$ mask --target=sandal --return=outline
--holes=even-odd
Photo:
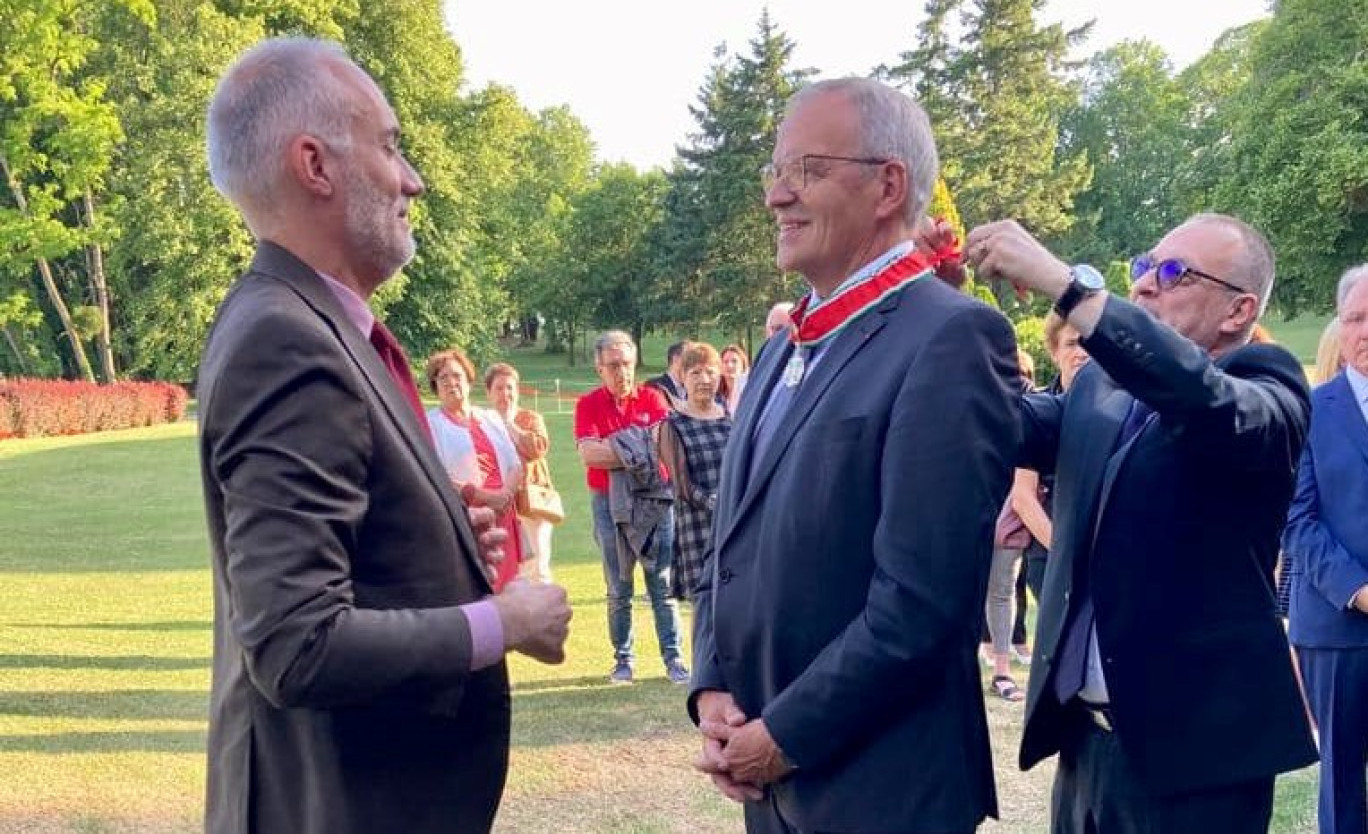
[[[992,678],[990,685],[992,693],[1009,702],[1021,702],[1026,696],[1011,676],[999,675]]]

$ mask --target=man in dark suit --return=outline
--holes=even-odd
[[[756,366],[724,459],[711,556],[696,600],[693,684],[688,706],[704,737],[699,765],[728,797],[744,801],[748,832],[970,832],[997,807],[976,651],[995,517],[1008,490],[1018,438],[1016,348],[1003,316],[933,277],[932,260],[913,250],[914,230],[928,202],[939,165],[924,111],[905,95],[869,78],[814,83],[790,100],[765,177],[765,196],[778,225],[777,265],[804,275],[812,291],[794,311],[795,331],[772,336]]]
[[[666,360],[666,371],[658,376],[650,378],[644,384],[654,388],[664,395],[669,406],[674,409],[676,403],[687,398],[683,384],[681,364],[684,351],[688,344],[688,341],[678,341],[667,347]]]
[[[1368,458],[1368,264],[1346,271],[1338,286],[1337,303],[1344,370],[1314,392],[1310,436],[1301,461],[1296,490],[1283,540],[1284,549],[1301,567],[1293,581],[1289,623],[1291,639],[1297,651],[1311,709],[1320,730],[1321,772],[1318,816],[1321,834],[1360,834],[1368,829],[1368,789],[1365,784],[1365,767],[1368,762],[1368,604]]]
[[[965,248],[980,277],[1011,279],[1018,289],[1044,293],[1076,331],[1093,361],[1079,371],[1067,395],[1031,394],[1023,398],[1024,465],[1055,476],[1054,533],[1041,604],[1020,759],[1024,769],[1059,751],[1052,807],[1053,832],[1265,832],[1270,819],[1275,774],[1311,763],[1316,756],[1274,599],[1273,572],[1280,533],[1309,416],[1306,386],[1298,360],[1277,345],[1250,343],[1250,334],[1272,289],[1274,256],[1260,233],[1233,217],[1207,214],[1190,219],[1133,262],[1132,303],[1107,293],[1095,269],[1065,265],[1010,220],[972,231]]]
[[[435,455],[406,359],[365,299],[414,255],[407,208],[423,185],[399,150],[396,118],[375,83],[333,44],[299,38],[265,41],[241,57],[220,80],[208,113],[209,163],[214,183],[239,209],[258,242],[256,259],[220,305],[199,374],[201,467],[213,557],[215,612],[206,830],[212,834],[357,834],[490,830],[504,782],[509,740],[509,695],[504,652],[515,648],[547,662],[561,661],[569,611],[562,588],[520,582],[493,598],[466,512]]]

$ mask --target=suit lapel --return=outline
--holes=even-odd
[[[1084,433],[1084,441],[1077,450],[1081,464],[1077,495],[1080,499],[1090,495],[1099,495],[1089,528],[1075,531],[1076,536],[1088,535],[1088,540],[1078,542],[1077,554],[1091,552],[1091,540],[1097,530],[1120,466],[1143,431],[1138,432],[1119,450],[1116,445],[1135,398],[1106,379],[1106,385],[1110,390],[1101,394],[1097,410],[1090,418],[1092,430]]]
[[[717,522],[719,535],[715,535],[715,546],[725,537],[724,529],[728,529],[737,516],[734,508],[738,508],[747,483],[754,446],[753,442],[756,425],[793,349],[787,338],[776,336],[762,350],[758,361],[753,370],[747,391],[754,391],[743,398],[743,404],[738,411],[725,453],[720,477]]]
[[[282,279],[323,319],[338,338],[344,350],[365,377],[375,400],[398,429],[410,451],[444,502],[477,574],[484,580],[485,572],[479,563],[478,548],[465,511],[459,504],[430,438],[421,425],[370,341],[349,320],[333,293],[314,270],[285,250],[273,244],[262,242],[253,263],[251,270]]]
[[[1330,425],[1342,425],[1348,438],[1364,457],[1368,459],[1368,423],[1365,423],[1363,413],[1355,397],[1353,388],[1346,373],[1342,373],[1326,384],[1325,406],[1331,417]]]
[[[843,368],[884,324],[886,311],[897,304],[900,293],[890,298],[881,308],[853,322],[842,333],[837,334],[807,378],[803,381],[765,449],[762,458],[752,466],[750,459],[753,450],[752,439],[755,425],[783,366],[792,352],[792,346],[785,343],[785,350],[776,352],[766,372],[764,398],[757,398],[747,417],[743,441],[746,454],[737,456],[736,466],[746,466],[738,472],[733,470],[731,489],[741,489],[740,502],[725,529],[720,529],[719,548],[761,493],[797,432],[808,420],[815,406]]]

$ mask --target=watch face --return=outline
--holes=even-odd
[[[1101,290],[1105,288],[1105,279],[1095,268],[1087,264],[1077,264],[1072,269],[1072,277],[1087,289],[1092,290]]]

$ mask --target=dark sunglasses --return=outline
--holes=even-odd
[[[1185,276],[1190,275],[1211,281],[1235,292],[1247,295],[1249,291],[1232,283],[1189,266],[1182,259],[1174,258],[1157,261],[1150,255],[1140,255],[1131,260],[1131,276],[1133,281],[1137,281],[1154,269],[1157,286],[1162,290],[1170,290],[1179,284]]]

